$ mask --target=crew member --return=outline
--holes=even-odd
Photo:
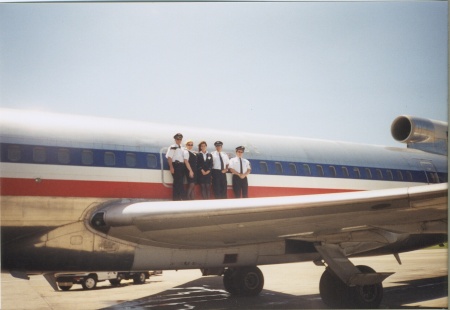
[[[186,168],[185,161],[189,160],[189,155],[185,149],[181,145],[183,137],[182,133],[178,133],[174,135],[175,143],[170,146],[166,154],[170,170],[173,177],[173,201],[183,200],[185,196],[184,187],[184,180],[185,166]]]
[[[229,160],[229,168],[232,174],[233,174],[232,179],[233,193],[234,191],[235,198],[248,198],[248,180],[247,176],[251,173],[251,169],[250,162],[246,159],[243,158],[243,154],[246,148],[242,146],[238,146],[236,149],[236,156]]]
[[[197,155],[195,151],[193,151],[193,147],[194,143],[191,139],[186,142],[186,152],[187,150],[189,156],[187,162],[185,159],[186,170],[185,168],[186,177],[188,185],[187,189],[186,198],[188,200],[194,200],[195,198],[195,191],[194,189],[197,182]]]
[[[205,141],[201,141],[198,146],[200,151],[197,153],[198,163],[197,161],[198,173],[198,182],[201,187],[202,199],[210,199],[211,183],[211,173],[212,165],[213,161],[212,156],[207,150],[207,144]]]
[[[212,175],[212,179],[214,195],[216,199],[227,199],[227,183],[226,174],[228,170],[229,161],[229,157],[226,153],[222,152],[222,148],[223,144],[221,141],[217,141],[214,143],[216,150],[211,153],[213,160]]]

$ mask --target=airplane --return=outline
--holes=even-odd
[[[222,276],[225,289],[232,295],[257,296],[263,289],[264,277],[257,265],[279,264],[308,261],[325,268],[319,284],[320,294],[325,304],[334,308],[377,308],[383,297],[383,281],[392,273],[378,272],[367,266],[354,266],[351,257],[393,254],[400,264],[400,253],[447,242],[447,158],[448,126],[445,122],[404,115],[396,118],[390,127],[394,139],[407,144],[406,148],[214,130],[125,120],[0,108],[1,180],[1,238],[2,272],[9,272],[15,277],[29,279],[29,275],[42,274],[56,291],[55,273],[62,272],[161,270],[201,269],[203,276],[215,275]],[[251,162],[252,172],[249,176],[249,198],[178,201],[170,201],[172,180],[165,155],[176,131],[198,143],[204,139],[211,147],[215,140],[223,141],[225,149],[232,157],[236,146],[245,145],[245,157]]]

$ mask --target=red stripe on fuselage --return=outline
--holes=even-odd
[[[67,197],[73,197],[122,198],[169,199],[172,197],[172,189],[165,186],[161,183],[118,182],[92,181],[62,180],[49,180],[14,178],[1,178],[1,196],[44,196]],[[322,194],[327,193],[349,192],[353,190],[313,188],[297,188],[267,187],[249,187],[249,197],[270,197],[300,195]],[[197,185],[196,194],[197,199],[201,197],[200,190]],[[234,198],[233,192],[229,188],[228,195],[229,198]]]

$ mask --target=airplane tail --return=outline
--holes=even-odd
[[[406,143],[408,148],[416,149],[431,153],[442,155],[448,155],[448,123],[440,121],[428,119],[405,115],[396,118],[391,125],[391,133],[394,139],[402,143]]]

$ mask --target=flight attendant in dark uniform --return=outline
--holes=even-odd
[[[212,161],[212,156],[207,150],[207,144],[205,141],[201,141],[198,146],[199,147],[199,151],[197,154],[198,179],[199,183],[201,187],[202,199],[210,199],[211,193],[211,172],[213,160]]]
[[[250,174],[251,170],[250,162],[246,159],[243,158],[243,154],[246,148],[242,146],[238,146],[236,149],[236,157],[232,158],[229,163],[229,168],[232,174],[233,174],[232,179],[233,193],[234,191],[235,198],[248,198],[248,181],[247,176]]]
[[[194,200],[195,198],[195,193],[194,189],[197,182],[197,158],[196,154],[193,150],[193,146],[194,144],[192,140],[188,140],[186,143],[186,150],[188,151],[189,157],[188,161],[189,165],[186,165],[185,174],[186,172],[186,177],[188,185],[186,195],[186,199],[189,200]]]
[[[168,163],[170,171],[173,177],[173,201],[183,200],[185,196],[184,190],[184,186],[185,162],[187,162],[188,156],[187,152],[181,145],[183,136],[181,133],[177,133],[174,137],[176,143],[169,146],[166,156]]]

